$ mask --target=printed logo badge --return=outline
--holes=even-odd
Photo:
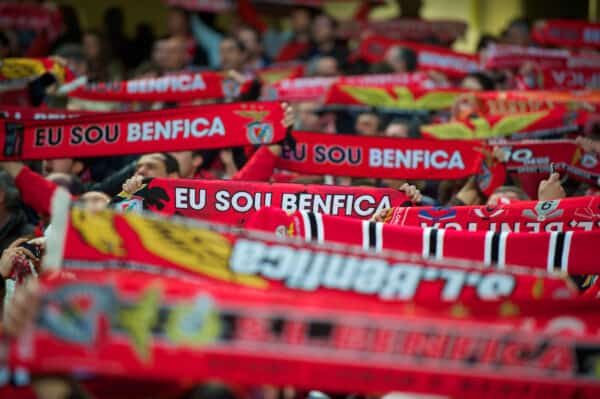
[[[487,220],[497,217],[506,213],[507,211],[506,209],[493,207],[481,207],[479,208],[475,208],[470,211],[471,214],[482,219]]]
[[[558,218],[562,216],[565,211],[561,209],[557,209],[560,203],[560,200],[552,200],[550,201],[541,201],[537,203],[534,209],[527,209],[523,210],[522,215],[524,217],[542,222],[548,220]]]
[[[274,136],[273,124],[264,122],[263,121],[268,115],[270,111],[249,109],[245,110],[235,111],[236,114],[243,117],[250,118],[254,120],[247,125],[247,137],[250,143],[258,145],[270,143]]]
[[[133,196],[129,199],[116,204],[117,209],[123,212],[141,212],[143,209],[144,199],[139,196]]]
[[[230,99],[238,96],[240,91],[240,85],[236,81],[229,79],[222,80],[221,88],[222,86],[223,97]]]
[[[435,223],[436,222],[448,220],[455,218],[458,212],[454,209],[446,207],[431,207],[433,208],[420,210],[417,217],[429,220]]]
[[[590,153],[587,153],[583,155],[581,160],[581,164],[583,167],[591,169],[596,167],[598,165],[598,161],[595,155]]]

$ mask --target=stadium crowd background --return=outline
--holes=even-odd
[[[387,51],[384,62],[372,65],[355,56],[357,38],[344,38],[338,34],[341,30],[358,29],[355,21],[379,13],[377,4],[353,2],[353,18],[339,21],[320,6],[278,5],[255,7],[250,1],[238,1],[230,12],[221,13],[189,11],[180,7],[150,4],[149,9],[164,7],[163,20],[145,9],[145,2],[127,6],[128,13],[138,9],[154,18],[153,23],[140,23],[132,30],[121,7],[104,7],[101,17],[91,2],[78,2],[76,8],[66,4],[59,6],[63,25],[55,36],[14,29],[0,30],[0,58],[56,56],[78,76],[86,76],[90,83],[157,77],[184,71],[226,71],[232,78],[241,82],[255,78],[262,68],[293,62],[303,63],[306,77],[331,77],[380,73],[405,73],[420,72],[416,54],[412,50],[396,46]],[[102,209],[122,190],[132,193],[141,187],[143,177],[223,179],[250,179],[256,171],[244,169],[253,153],[241,147],[218,150],[158,153],[136,156],[56,159],[28,162],[24,169],[66,188],[81,203],[91,209]],[[540,182],[537,198],[532,198],[510,180],[489,197],[484,196],[475,185],[474,178],[451,181],[410,181],[390,179],[362,179],[326,176],[287,176],[287,181],[344,185],[368,185],[403,190],[416,203],[435,205],[496,205],[504,200],[553,199],[595,192],[595,188],[553,174]],[[0,168],[0,275],[8,281],[15,269],[26,267],[31,260],[39,270],[40,255],[19,245],[35,236],[42,236],[31,242],[44,249],[43,233],[48,223],[47,215],[36,213],[36,205],[48,208],[49,198],[37,198],[39,204],[23,204],[21,197],[33,198],[45,195],[35,179],[23,179],[24,164],[17,162],[2,162]],[[375,108],[358,111],[325,109],[316,101],[301,101],[286,106],[286,123],[293,126],[295,130],[404,138],[421,138],[420,127],[436,117],[407,113],[390,113]],[[488,1],[468,8],[461,2],[455,7],[486,15],[484,19],[505,26],[498,35],[488,34],[484,23],[476,17],[481,26],[469,27],[468,40],[452,38],[446,42],[435,36],[426,38],[423,43],[445,47],[472,48],[480,52],[493,43],[530,47],[538,45],[531,38],[532,21],[526,13],[511,20],[493,17],[497,5],[501,13],[511,7]],[[527,76],[526,64],[521,70],[478,71],[456,79],[437,72],[427,72],[428,78],[440,87],[458,87],[476,91],[511,90],[520,88],[516,75]],[[44,96],[43,106],[79,111],[133,111],[171,108],[177,105],[167,102],[139,103],[115,103],[60,97],[50,92]],[[17,335],[32,316],[31,304],[36,289],[33,283],[17,289],[14,297],[8,284],[3,312],[4,334]],[[74,379],[50,378],[39,382],[38,395],[43,398],[84,397],[83,388]],[[392,10],[383,13],[389,18],[422,18],[422,1],[399,0]],[[301,397],[304,393],[269,387],[250,387],[243,394],[262,398]],[[190,394],[194,398],[233,397],[243,395],[219,385],[204,385]],[[548,6],[547,13],[571,12],[573,17],[585,17],[594,2],[573,2],[571,9],[555,2]],[[587,137],[577,140],[586,151],[600,153],[597,125],[586,127]],[[25,105],[1,93],[0,105]],[[342,4],[325,7],[334,14],[347,13]],[[81,9],[97,24],[82,23]],[[543,18],[543,7],[529,7]],[[278,144],[269,149],[277,155],[282,151]],[[452,9],[451,2],[444,3],[442,10]],[[365,37],[371,33],[366,29],[358,36]],[[495,151],[498,160],[503,155]]]

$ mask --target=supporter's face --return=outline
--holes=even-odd
[[[316,66],[316,76],[325,77],[335,77],[339,75],[338,64],[336,59],[332,57],[322,57],[318,62]]]
[[[379,119],[376,115],[370,114],[362,114],[358,117],[355,128],[358,134],[365,136],[378,136],[378,129]]]
[[[315,18],[312,28],[312,35],[314,40],[318,43],[322,43],[331,40],[333,37],[334,33],[332,24],[328,17],[322,15]]]
[[[155,42],[152,53],[152,59],[155,64],[162,68],[166,61],[167,51],[166,53],[167,47],[167,39],[162,39],[164,40],[159,40]]]
[[[498,193],[493,193],[488,199],[486,206],[495,206],[514,201],[519,201],[519,197],[517,193],[510,191]]]
[[[169,34],[174,36],[183,35],[187,35],[187,22],[186,15],[182,11],[175,9],[170,9],[167,16],[167,30]]]
[[[74,165],[74,161],[68,157],[63,159],[59,159],[43,160],[42,165],[42,169],[45,176],[46,176],[52,173],[58,173],[71,174]]]
[[[530,37],[529,33],[526,28],[513,26],[508,29],[504,38],[504,41],[508,44],[516,45],[521,46],[526,46],[530,45]]]
[[[237,35],[238,39],[243,42],[247,50],[251,55],[256,56],[261,54],[262,50],[261,45],[259,39],[256,34],[256,32],[250,29],[241,29]]]
[[[80,198],[80,202],[82,202],[85,209],[93,212],[97,212],[106,209],[110,200],[110,198],[105,193],[96,191],[91,191],[83,194]]]
[[[306,10],[302,9],[297,9],[292,12],[291,17],[291,26],[293,31],[298,33],[307,32],[309,29],[311,20],[310,15]]]
[[[220,45],[220,49],[221,67],[224,69],[229,69],[240,70],[243,65],[244,61],[244,54],[233,40],[229,39],[224,39]]]
[[[404,138],[408,138],[409,136],[409,129],[407,125],[402,123],[393,123],[388,126],[385,131],[385,136],[389,137]]]
[[[318,104],[314,102],[303,102],[298,105],[297,109],[298,113],[299,129],[309,131],[316,131],[320,130],[320,119],[316,111],[318,107]]]
[[[171,152],[170,154],[177,160],[179,167],[180,173],[183,178],[189,178],[193,176],[195,167],[194,168],[193,160],[192,151],[182,151],[180,152]]]
[[[461,83],[461,88],[474,91],[481,91],[484,89],[481,85],[478,80],[473,77],[466,77]]]
[[[83,49],[86,59],[97,59],[100,57],[101,47],[100,39],[96,35],[90,34],[86,34],[83,39]]]
[[[138,161],[135,174],[145,177],[152,178],[156,177],[161,178],[168,177],[164,156],[161,154],[150,154],[142,156]]]
[[[187,60],[187,55],[185,39],[181,37],[174,37],[166,40],[165,53],[165,57],[161,66],[165,71],[178,71],[184,68]]]
[[[396,47],[391,47],[387,52],[385,56],[385,62],[392,68],[393,72],[398,73],[403,73],[407,72],[407,68],[406,63],[400,56],[400,50]]]

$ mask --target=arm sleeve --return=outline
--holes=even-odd
[[[190,27],[195,40],[206,52],[208,56],[210,67],[217,69],[220,65],[220,51],[219,46],[223,36],[209,27],[201,20],[199,16],[192,14],[190,18]]]
[[[266,145],[257,150],[250,159],[238,173],[231,177],[231,180],[260,181],[268,181],[272,175],[275,166],[279,158],[279,157],[272,152]]]
[[[86,191],[100,191],[106,193],[108,196],[113,197],[120,193],[122,189],[122,185],[127,178],[131,177],[135,173],[136,167],[135,162],[132,162],[121,169],[100,182],[85,186]]]
[[[52,196],[57,187],[55,183],[34,172],[26,166],[24,166],[15,179],[15,183],[20,192],[21,198],[24,203],[28,205],[43,216],[49,216],[50,214]]]

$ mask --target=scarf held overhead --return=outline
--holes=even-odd
[[[478,173],[483,157],[484,147],[481,143],[473,141],[456,141],[418,140],[315,133],[294,132],[293,136],[297,143],[294,151],[284,151],[276,167],[306,174],[345,176],[373,178],[414,179],[458,179]]]
[[[210,99],[233,98],[248,89],[249,82],[242,85],[225,77],[223,73],[211,72],[204,72],[200,73],[180,73],[153,78],[146,78],[107,83],[92,83],[69,92],[70,97],[96,101],[139,101],[143,102],[166,101],[176,101],[174,102]]]
[[[112,201],[117,208],[123,210],[138,210],[145,209],[169,215],[175,214],[187,217],[198,218],[234,225],[242,225],[249,215],[264,207],[274,206],[292,212],[298,210],[310,210],[327,214],[365,218],[382,209],[410,202],[403,192],[391,189],[360,187],[341,187],[328,185],[274,184],[256,182],[185,179],[157,179],[146,182],[143,188],[132,195],[121,193]]]
[[[532,30],[532,36],[535,41],[541,44],[564,47],[600,47],[600,24],[596,23],[590,23],[582,21],[556,20],[547,20],[535,26]]]
[[[330,244],[326,247],[285,238],[286,232],[280,232],[280,237],[270,234],[235,230],[228,226],[199,224],[194,220],[179,221],[134,213],[121,214],[106,210],[96,214],[76,208],[67,212],[54,213],[53,223],[64,223],[65,231],[53,231],[51,239],[58,243],[48,254],[45,262],[72,268],[129,268],[154,274],[187,276],[230,286],[246,287],[279,292],[321,292],[333,301],[359,301],[375,305],[383,300],[401,303],[410,302],[427,306],[449,306],[454,301],[484,304],[490,301],[512,300],[525,303],[554,298],[572,298],[578,294],[563,278],[542,273],[535,275],[509,269],[503,270],[485,269],[479,264],[447,260],[443,263],[422,260],[417,256],[391,252],[378,255],[362,251],[360,247]],[[460,276],[460,281],[448,279],[448,275]]]
[[[449,221],[446,229],[430,226],[427,222],[422,223],[422,227],[403,226],[364,221],[343,217],[337,217],[306,212],[286,213],[276,208],[265,208],[251,216],[246,227],[272,232],[283,231],[291,236],[300,237],[308,241],[343,243],[377,251],[388,250],[395,250],[418,255],[426,259],[441,261],[451,259],[480,262],[487,266],[504,269],[509,265],[523,266],[532,269],[561,272],[578,275],[585,274],[598,274],[600,270],[595,257],[591,253],[600,243],[600,230],[589,232],[516,233],[507,231],[465,231],[452,228]],[[488,210],[487,215],[494,215],[498,210]],[[434,210],[425,211],[428,216],[434,216]],[[438,215],[442,215],[442,211],[438,211]]]
[[[466,316],[467,308],[463,306],[462,317],[446,318],[427,315],[396,306],[392,311],[351,307],[316,299],[310,294],[281,297],[218,287],[172,278],[102,271],[80,274],[77,280],[44,280],[39,317],[32,332],[10,346],[10,367],[25,367],[34,373],[69,374],[83,369],[97,375],[115,375],[125,373],[132,378],[200,381],[216,378],[230,384],[293,386],[299,389],[362,393],[400,391],[441,393],[455,397],[501,399],[510,391],[511,398],[525,399],[533,396],[594,398],[600,395],[600,386],[595,370],[600,345],[596,336],[579,332],[560,335],[566,329],[563,314],[555,310],[538,317],[509,317],[509,305],[502,316],[488,322]],[[580,326],[598,324],[590,302],[568,312],[568,319]]]
[[[283,109],[279,103],[242,103],[238,104],[210,105],[187,108],[131,113],[110,113],[94,115],[88,115],[61,121],[36,121],[2,122],[0,139],[1,159],[19,159],[24,160],[58,158],[69,158],[148,153],[153,152],[193,150],[273,143],[282,140],[285,136],[285,128],[283,124]]]

